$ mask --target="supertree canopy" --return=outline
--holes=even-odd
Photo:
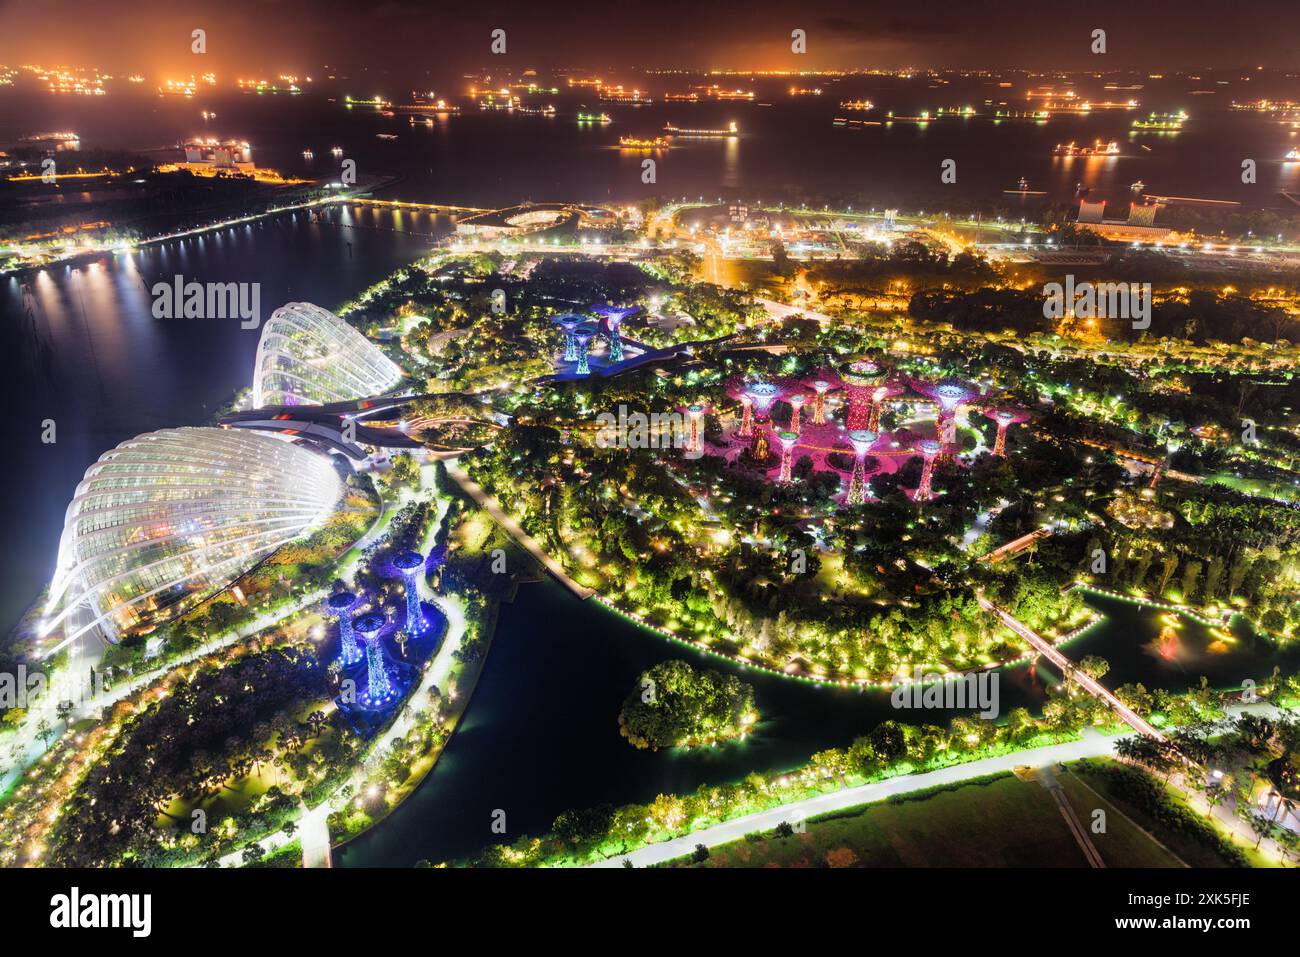
[[[349,613],[356,603],[356,596],[350,592],[342,591],[329,596],[326,603],[329,610],[338,620],[339,624],[341,648],[339,662],[344,668],[359,664],[363,657],[363,653],[356,640],[351,617]]]
[[[392,563],[402,574],[406,588],[406,600],[407,608],[406,631],[413,635],[420,634],[427,630],[427,623],[420,603],[418,584],[418,573],[425,565],[425,557],[415,550],[401,553]]]

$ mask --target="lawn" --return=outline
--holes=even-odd
[[[1049,793],[1037,782],[1025,782],[1010,774],[900,800],[864,806],[806,822],[805,832],[782,837],[769,833],[754,841],[746,839],[712,849],[707,867],[915,867],[938,866],[967,867],[1083,867],[1088,865]]]
[[[1141,868],[1183,867],[1182,862],[1169,850],[1159,844],[1129,816],[1096,791],[1090,789],[1079,776],[1071,774],[1059,775],[1065,795],[1108,867]],[[1093,815],[1096,808],[1105,811],[1105,833],[1096,833],[1093,829]]]

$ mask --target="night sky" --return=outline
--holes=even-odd
[[[517,70],[529,67],[781,69],[1013,68],[1095,70],[1266,66],[1300,72],[1300,6],[1296,0],[1259,0],[1228,5],[1190,0],[1095,0],[1083,6],[1038,0],[921,0],[846,3],[684,0],[612,0],[608,2],[444,3],[414,0],[199,0],[132,0],[118,4],[95,0],[0,1],[0,62],[80,65],[170,75],[204,72],[319,73],[323,64],[342,72],[367,68],[445,80],[471,70],[504,66]],[[205,28],[209,49],[202,62],[190,52],[190,30]],[[488,50],[491,29],[507,30],[508,55],[495,58]],[[1095,27],[1107,30],[1108,52],[1102,57],[1089,52],[1090,34]],[[807,55],[790,53],[790,31],[797,27],[808,32]]]

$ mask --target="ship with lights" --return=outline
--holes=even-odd
[[[1117,156],[1121,153],[1118,144],[1113,141],[1106,143],[1098,140],[1091,146],[1079,146],[1072,142],[1065,144],[1058,144],[1053,151],[1055,155],[1068,157],[1077,156]]]

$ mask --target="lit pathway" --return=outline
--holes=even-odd
[[[621,867],[625,858],[638,867],[651,866],[689,855],[699,843],[711,847],[742,839],[746,833],[770,831],[783,822],[793,822],[938,786],[948,785],[991,774],[1009,772],[1021,767],[1037,768],[1086,758],[1112,756],[1114,742],[1121,737],[1106,737],[1088,727],[1078,740],[1035,748],[969,762],[919,774],[905,775],[820,795],[735,819],[588,865],[592,867]],[[1267,701],[1250,705],[1237,705],[1224,709],[1230,718],[1247,712],[1275,718],[1281,712]],[[1236,831],[1240,835],[1245,825],[1238,821]]]
[[[729,821],[660,843],[649,845],[620,856],[589,865],[593,867],[622,867],[624,859],[630,859],[634,866],[645,867],[689,855],[699,843],[711,847],[741,839],[748,833],[769,831],[783,822],[792,822],[933,787],[952,784],[989,774],[1010,772],[1019,767],[1034,767],[1111,754],[1114,741],[1088,728],[1079,740],[977,760],[924,773],[899,776],[821,795]]]
[[[1165,740],[1163,735],[1123,703],[1097,681],[1077,668],[1072,661],[1059,651],[1056,647],[980,594],[977,599],[981,607],[996,614],[1003,622],[1060,670],[1064,675],[1078,683],[1082,688],[1107,704],[1134,730],[1158,741]]]
[[[455,481],[508,532],[522,547],[547,568],[550,573],[582,600],[594,595],[594,590],[582,585],[569,576],[561,564],[550,556],[519,524],[516,520],[503,511],[495,498],[487,494],[483,488],[455,465],[448,461],[447,466],[448,475]]]

